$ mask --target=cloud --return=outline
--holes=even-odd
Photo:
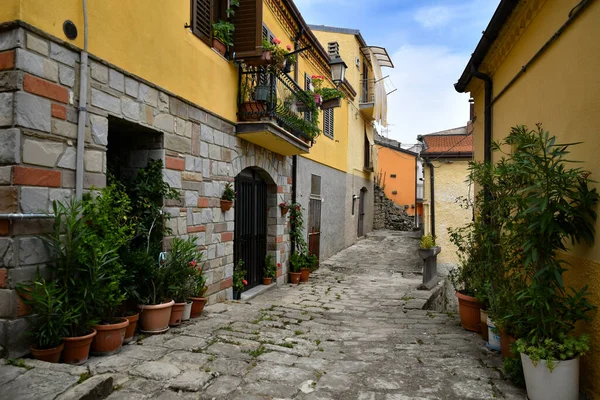
[[[388,96],[388,112],[389,136],[404,143],[415,143],[417,134],[429,133],[465,125],[469,116],[468,95],[457,93],[454,89],[453,84],[461,74],[469,58],[468,54],[453,53],[448,47],[431,45],[421,46],[409,46],[402,47],[391,55],[395,69],[383,69],[384,76],[389,74],[394,86],[399,89]]]
[[[426,28],[436,28],[443,27],[449,24],[452,20],[456,18],[456,8],[452,8],[447,6],[432,6],[430,7],[424,7],[417,10],[414,16],[415,21],[416,21]]]

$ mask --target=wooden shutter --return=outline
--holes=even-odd
[[[335,109],[331,108],[329,109],[325,109],[323,112],[323,129],[324,135],[325,135],[333,139],[334,137],[334,110]]]
[[[212,36],[212,0],[191,0],[191,10],[192,32],[202,40],[211,46]]]
[[[240,0],[240,6],[236,9],[235,16],[234,46],[235,58],[238,59],[260,56],[262,52],[263,26],[262,15],[262,0]]]

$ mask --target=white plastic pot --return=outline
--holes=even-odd
[[[545,360],[538,361],[536,367],[526,354],[521,353],[521,359],[526,383],[527,395],[530,400],[579,400],[579,358],[565,361],[556,361],[554,370],[550,371]]]
[[[500,351],[501,347],[500,336],[499,331],[492,319],[491,320],[488,315],[487,321],[488,331],[488,347],[493,350]]]
[[[192,302],[190,302],[185,304],[183,313],[182,318],[183,321],[188,320],[190,319],[192,306]]]

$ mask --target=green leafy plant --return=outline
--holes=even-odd
[[[266,278],[272,278],[275,276],[276,272],[276,265],[271,254],[268,254],[265,258],[265,266],[263,272],[263,276]]]
[[[192,287],[192,295],[198,297],[203,297],[207,289],[206,281],[207,281],[206,277],[204,274],[204,264],[199,264],[199,262],[203,253],[200,253],[198,258],[190,263],[194,269],[194,273],[192,277],[191,283]]]
[[[225,184],[224,191],[221,197],[222,200],[230,201],[234,201],[235,199],[236,193],[234,189],[232,184],[228,182],[228,183]]]
[[[239,259],[237,263],[234,268],[233,279],[232,286],[233,284],[233,290],[237,292],[242,292],[244,288],[247,284],[247,282],[244,278],[246,274],[246,271],[244,267],[244,263],[242,259]]]
[[[303,267],[304,269],[305,262],[305,258],[303,254],[303,253],[296,251],[290,255],[289,263],[290,267],[290,272],[296,273],[300,272]]]
[[[227,21],[219,20],[218,22],[213,24],[213,37],[220,41],[228,47],[234,46],[233,39],[235,28],[233,23]]]
[[[430,235],[424,235],[421,237],[420,244],[420,248],[423,249],[431,249],[436,246],[435,239],[435,237],[429,234]]]
[[[23,302],[31,307],[33,315],[31,319],[30,333],[34,338],[36,349],[47,349],[59,346],[63,342],[63,337],[68,336],[70,326],[77,323],[79,316],[79,308],[76,308],[66,302],[67,298],[66,290],[57,286],[56,282],[50,282],[41,277],[38,272],[36,278],[32,283],[24,284],[18,284],[17,288],[20,296]]]
[[[582,335],[577,337],[561,334],[555,339],[547,338],[542,341],[531,342],[525,339],[521,339],[517,340],[516,345],[518,351],[529,356],[535,367],[540,360],[545,360],[550,371],[553,371],[557,362],[574,359],[585,354],[590,350],[589,339],[588,335]]]
[[[201,259],[202,253],[198,250],[197,237],[189,237],[185,240],[175,237],[171,243],[171,248],[167,256],[164,266],[166,277],[166,297],[174,299],[178,303],[185,302],[190,297],[194,295],[194,291],[197,289],[193,284],[197,278],[197,269],[196,271],[197,260]]]

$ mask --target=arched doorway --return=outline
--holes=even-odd
[[[358,215],[358,227],[357,236],[360,237],[364,236],[364,227],[365,211],[365,207],[367,188],[363,187],[360,192],[359,202]]]
[[[248,284],[245,289],[249,289],[258,285],[262,282],[264,265],[267,248],[267,221],[268,209],[267,205],[268,185],[258,169],[246,168],[235,178],[236,199],[235,204],[234,254],[234,265],[241,259],[244,263]]]

